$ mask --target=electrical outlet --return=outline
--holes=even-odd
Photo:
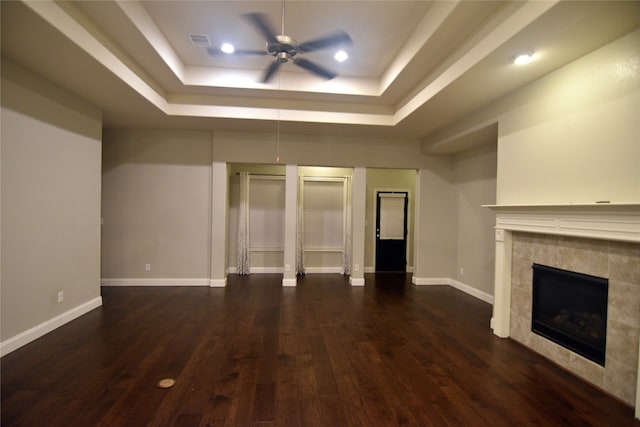
[[[459,272],[460,276],[464,276],[464,268],[462,267],[460,267]]]
[[[57,301],[58,303],[62,303],[64,299],[64,295],[63,291],[59,291],[61,292],[58,292],[57,297]]]
[[[151,270],[151,265],[149,264],[145,264],[145,270],[146,272],[150,272]]]
[[[286,264],[285,266],[285,270],[286,272],[290,272],[291,270],[291,266],[290,264]]]
[[[360,270],[359,264],[355,264],[354,267],[354,271],[357,272]]]

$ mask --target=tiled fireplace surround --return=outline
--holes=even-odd
[[[510,337],[544,356],[580,377],[636,408],[636,418],[640,419],[640,360],[640,204],[589,205],[535,205],[487,206],[496,212],[496,277],[492,326],[495,334],[501,337]],[[606,359],[603,367],[531,331],[532,263],[541,264],[609,279]]]

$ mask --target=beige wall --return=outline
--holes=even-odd
[[[416,183],[416,210],[420,216],[415,225],[414,256],[414,279],[452,278],[454,264],[455,226],[456,203],[452,164],[444,162],[440,167],[432,169],[419,169]]]
[[[202,131],[133,130],[105,129],[104,140],[102,216],[104,220],[102,235],[102,278],[148,278],[208,279],[210,274],[211,210],[211,132]],[[145,271],[145,264],[151,264],[151,271]]]
[[[331,168],[299,166],[299,174],[318,176],[350,175],[353,169],[346,165],[362,165],[367,168],[368,228],[365,249],[367,260],[364,267],[373,267],[373,188],[405,188],[410,190],[410,232],[417,220],[423,221],[422,234],[417,243],[413,232],[410,238],[409,265],[423,264],[424,277],[454,277],[457,212],[457,196],[453,160],[447,156],[429,156],[421,154],[419,144],[414,141],[371,141],[371,149],[366,151],[367,141],[359,138],[343,138],[327,139],[285,135],[281,144],[281,161],[288,155],[288,161],[294,164],[324,165]],[[153,258],[158,239],[168,228],[129,229],[118,238],[108,237],[109,227],[115,226],[106,209],[114,209],[113,215],[126,215],[128,222],[137,226],[145,217],[148,208],[155,212],[166,212],[165,204],[188,206],[185,196],[178,188],[171,187],[180,179],[168,179],[176,170],[183,170],[182,178],[191,177],[190,191],[198,191],[201,196],[192,198],[199,216],[198,222],[189,223],[190,228],[198,224],[203,231],[199,235],[194,227],[187,234],[200,237],[208,235],[204,205],[199,207],[198,201],[206,200],[208,188],[204,175],[197,179],[196,164],[185,168],[192,160],[181,161],[182,166],[172,164],[177,157],[176,151],[189,146],[177,141],[185,138],[204,139],[205,132],[150,130],[107,130],[105,132],[104,202],[103,273],[105,278],[171,278],[200,277],[178,269],[158,271]],[[274,166],[269,143],[271,135],[228,133],[213,132],[213,156],[216,161],[230,161],[230,193],[228,265],[235,266],[235,238],[236,226],[234,208],[237,190],[235,174],[240,169],[273,174]],[[413,205],[417,199],[416,169],[421,169],[424,180],[421,196],[424,208],[417,215]],[[188,250],[176,254],[176,258],[188,253],[192,262],[201,255],[197,248],[204,245],[193,240]],[[207,159],[205,142],[199,155],[189,154],[195,159]],[[262,260],[265,267],[275,267],[278,260]],[[317,160],[308,159],[308,152],[323,153]],[[109,264],[107,257],[123,257],[118,263]],[[151,274],[143,272],[145,263],[153,264]],[[422,248],[418,259],[414,253],[415,244]],[[395,166],[397,170],[381,169],[384,165]],[[163,161],[153,160],[154,156],[167,157]],[[156,179],[163,181],[156,187],[152,185]],[[164,264],[172,265],[168,254]],[[462,171],[467,163],[461,163],[458,167]],[[213,247],[224,247],[214,242]],[[129,206],[119,207],[126,201]]]
[[[614,202],[640,202],[640,91],[640,29],[630,34],[583,57],[555,72],[529,85],[504,101],[510,107],[501,115],[499,124],[498,165],[498,204],[527,203],[592,203],[603,200]]]
[[[100,202],[101,116],[99,110],[59,88],[2,58],[1,161],[1,180],[2,186],[1,217],[1,341],[6,340],[73,310],[100,297]],[[64,292],[64,302],[57,303],[58,292]]]
[[[455,156],[454,161],[454,178],[456,197],[456,209],[457,214],[454,270],[450,277],[487,294],[493,295],[495,254],[494,249],[494,238],[495,213],[481,205],[495,204],[496,196],[496,170],[497,158],[496,143],[481,146]]]
[[[640,29],[582,57],[571,63],[469,115],[454,125],[423,141],[425,151],[469,130],[497,121],[499,125],[497,195],[497,204],[591,203],[603,200],[614,202],[640,202],[640,82]]]
[[[309,135],[286,135],[281,135],[280,148],[280,163],[313,166],[325,166],[351,168],[357,166],[388,168],[408,168],[417,169],[426,165],[433,161],[439,164],[439,160],[423,154],[418,140],[400,140],[346,137],[324,137]],[[247,163],[274,164],[276,157],[276,143],[274,134],[223,132],[215,131],[214,136],[214,160],[235,163]]]

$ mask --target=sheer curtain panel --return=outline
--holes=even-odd
[[[296,245],[296,275],[305,275],[304,244],[304,177],[299,175],[297,209],[297,228],[296,236],[297,240]]]
[[[346,276],[351,274],[352,243],[352,176],[346,176],[344,182],[344,229],[343,268],[343,272]]]
[[[240,197],[238,213],[238,248],[237,273],[241,275],[248,275],[250,272],[250,243],[249,222],[250,224],[249,211],[250,181],[250,176],[248,172],[240,172]]]

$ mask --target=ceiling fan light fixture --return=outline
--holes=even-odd
[[[235,50],[234,46],[232,44],[228,43],[223,43],[220,48],[222,52],[229,54],[233,53]]]
[[[525,52],[513,56],[511,57],[511,61],[516,65],[524,65],[529,63],[533,61],[534,57],[534,53],[532,52]]]
[[[284,63],[288,62],[289,56],[287,53],[288,52],[278,52],[276,55],[277,61],[280,63]]]
[[[347,58],[348,60],[348,55],[344,50],[340,50],[334,55],[334,59],[339,62],[344,62]]]

